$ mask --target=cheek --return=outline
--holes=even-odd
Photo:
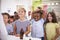
[[[8,19],[4,19],[5,22],[8,22]]]
[[[48,17],[48,20],[52,20],[52,17]]]
[[[23,12],[22,15],[25,16],[25,12]]]
[[[13,19],[9,20],[12,21],[13,21]]]
[[[17,15],[20,17],[20,14]]]

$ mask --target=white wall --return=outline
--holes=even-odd
[[[1,12],[1,0],[0,1],[0,14]]]
[[[13,15],[13,12],[16,11],[16,5],[24,5],[27,11],[29,9],[28,6],[30,6],[32,2],[31,0],[1,0],[1,12],[8,12],[8,10],[10,10],[9,14],[12,15]]]

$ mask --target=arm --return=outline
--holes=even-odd
[[[15,36],[16,34],[16,28],[17,30],[16,25],[14,25],[14,30],[13,28],[14,34]]]
[[[47,40],[46,35],[46,30],[44,30],[44,39]]]
[[[26,28],[26,32],[23,34],[27,34],[26,35],[30,33],[30,28],[31,30],[30,25]]]
[[[52,38],[52,40],[56,40],[59,36],[59,28],[56,28],[56,34],[54,38]]]
[[[45,21],[46,17],[46,13],[43,13],[42,16],[42,17]]]
[[[20,34],[17,34],[16,31],[17,29],[15,24],[14,26],[14,34],[17,38],[18,36],[19,38]]]
[[[47,40],[46,31],[46,24],[44,24],[44,40]]]

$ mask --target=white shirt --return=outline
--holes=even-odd
[[[33,20],[32,23],[32,30],[31,31],[32,37],[38,37],[36,38],[44,37],[44,28],[43,27],[44,21],[45,20],[41,19],[38,21]]]

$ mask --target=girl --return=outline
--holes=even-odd
[[[19,19],[15,21],[14,30],[14,34],[17,36],[21,35],[20,34],[21,29],[23,29],[25,35],[27,35],[30,31],[30,23],[27,19],[26,21],[25,14],[26,16],[26,10],[24,8],[20,8],[19,10],[18,8],[17,14],[18,12]]]
[[[13,29],[12,25],[8,23],[9,18],[9,14],[7,13],[2,13],[4,21],[8,34],[11,35],[13,34]]]
[[[46,35],[47,39],[45,40],[53,40],[56,34],[57,34],[57,30],[59,27],[57,22],[56,15],[55,16],[54,12],[49,12],[47,15],[46,21],[44,25],[45,27]]]
[[[33,38],[41,38],[41,40],[44,40],[44,28],[43,27],[44,21],[42,17],[43,12],[41,11],[35,11],[34,13],[33,11],[33,16],[32,25],[31,34]]]

